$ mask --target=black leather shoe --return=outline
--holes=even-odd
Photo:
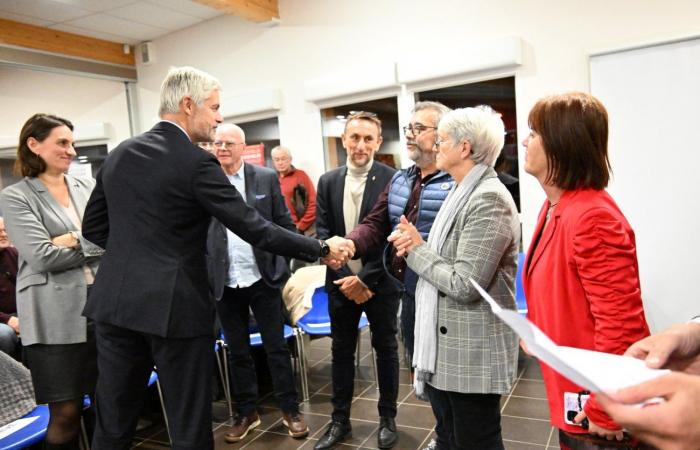
[[[378,448],[381,449],[389,449],[393,447],[398,439],[398,435],[396,430],[396,426],[394,418],[386,417],[380,417],[379,431],[377,436]]]
[[[328,427],[322,438],[318,441],[314,447],[314,450],[328,450],[333,448],[334,446],[347,437],[351,436],[351,426],[349,420],[348,422],[332,421]]]

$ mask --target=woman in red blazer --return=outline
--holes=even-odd
[[[604,189],[608,184],[610,168],[607,152],[608,130],[607,112],[599,100],[585,93],[572,93],[540,99],[529,113],[530,134],[523,143],[526,148],[525,171],[537,178],[548,198],[542,207],[527,256],[523,276],[529,319],[560,345],[618,354],[622,354],[633,343],[649,334],[642,303],[634,232],[615,202]],[[606,415],[592,396],[579,414],[566,412],[578,410],[579,400],[585,399],[582,389],[542,363],[542,370],[550,409],[551,421],[560,431],[561,449],[637,448],[624,438],[621,428]]]

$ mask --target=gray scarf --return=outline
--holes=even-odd
[[[412,364],[416,371],[415,386],[416,395],[421,399],[425,399],[424,391],[426,382],[429,382],[436,371],[437,355],[437,315],[438,291],[436,287],[424,278],[420,277],[417,284],[415,298],[416,303],[414,337],[414,351]],[[459,184],[454,186],[448,195],[437,214],[428,237],[427,244],[432,251],[439,254],[453,224],[455,218],[465,205],[474,189],[489,166],[482,164],[476,164]]]

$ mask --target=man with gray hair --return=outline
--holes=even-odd
[[[345,237],[354,243],[358,256],[363,256],[373,248],[386,245],[386,239],[399,222],[401,215],[406,215],[409,221],[415,224],[426,240],[436,215],[454,182],[448,173],[437,169],[434,149],[437,125],[444,114],[450,111],[444,104],[430,101],[422,101],[415,104],[409,125],[403,128],[407,141],[408,157],[416,163],[412,166],[396,172],[389,185],[379,198],[372,211]],[[411,362],[413,349],[415,314],[415,290],[418,277],[406,264],[405,259],[396,255],[396,250],[389,245],[386,251],[388,270],[398,283],[402,283],[404,290],[401,301],[401,330],[407,358]]]
[[[171,68],[161,88],[160,121],[149,131],[125,141],[109,154],[97,176],[97,182],[84,214],[82,231],[85,238],[106,250],[83,314],[95,322],[99,374],[96,391],[96,427],[92,446],[93,450],[130,448],[147,381],[155,365],[163,392],[173,449],[213,449],[211,393],[214,306],[208,288],[205,252],[208,227],[212,216],[253,246],[278,254],[312,260],[320,256],[343,260],[350,256],[337,241],[322,242],[288,231],[264,219],[255,209],[250,207],[225,176],[215,157],[196,146],[193,142],[211,141],[222,117],[219,111],[219,82],[210,75],[191,67]]]

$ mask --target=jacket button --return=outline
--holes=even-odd
[[[440,291],[438,293],[439,297],[444,297],[442,298],[446,297],[446,294],[444,292]]]
[[[441,326],[439,330],[440,330],[440,333],[444,335],[447,334],[447,328],[443,326]]]

